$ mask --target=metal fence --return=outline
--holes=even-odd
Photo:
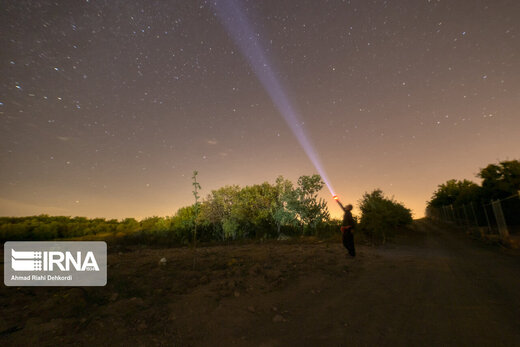
[[[502,239],[509,239],[511,236],[516,237],[520,237],[520,190],[518,193],[503,199],[486,202],[477,203],[473,202],[459,206],[449,205],[443,206],[439,208],[428,208],[427,215],[431,218],[453,223],[468,228],[477,228],[482,235],[487,234],[499,236]]]

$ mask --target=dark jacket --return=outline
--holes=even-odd
[[[348,227],[349,225],[352,229],[355,228],[355,222],[350,211],[346,210],[343,211],[345,211],[344,213],[342,225],[343,226]]]
[[[355,222],[351,213],[348,209],[343,206],[339,200],[337,200],[338,203],[342,209],[343,209],[344,213],[342,224],[343,227],[351,227],[353,230],[355,227]]]

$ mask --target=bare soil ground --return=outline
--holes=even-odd
[[[431,225],[426,221],[415,221],[414,230],[400,235],[389,245],[378,247],[358,246],[358,258],[348,257],[338,238],[337,242],[309,241],[203,247],[196,250],[184,248],[157,249],[141,248],[126,249],[109,254],[108,283],[106,287],[77,288],[57,287],[38,288],[26,287],[17,288],[1,286],[0,291],[0,345],[88,345],[265,346],[428,345],[479,346],[520,345],[520,255],[470,239],[467,235]],[[161,265],[159,260],[164,257],[168,261]]]

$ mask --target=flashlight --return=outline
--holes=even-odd
[[[334,200],[338,200],[340,198],[336,195],[334,195],[333,198]]]

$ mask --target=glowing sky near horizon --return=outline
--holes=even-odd
[[[250,58],[245,57],[209,1],[22,1],[6,0],[0,10],[0,215],[28,215],[43,214],[117,218],[173,215],[178,208],[193,203],[191,180],[193,170],[198,170],[202,196],[227,184],[249,185],[274,180],[280,174],[295,182],[299,176],[318,173],[288,125],[279,115],[290,109],[304,125],[304,129],[342,202],[356,204],[365,192],[377,188],[413,209],[416,216],[423,216],[425,204],[438,185],[451,178],[475,180],[478,169],[500,160],[520,159],[520,87],[519,2],[510,0],[458,1],[292,1],[240,1],[242,10],[262,45],[256,60],[264,53],[281,91],[266,87]],[[334,217],[342,213],[325,188],[322,192]],[[286,106],[270,94],[275,92],[291,102]]]

